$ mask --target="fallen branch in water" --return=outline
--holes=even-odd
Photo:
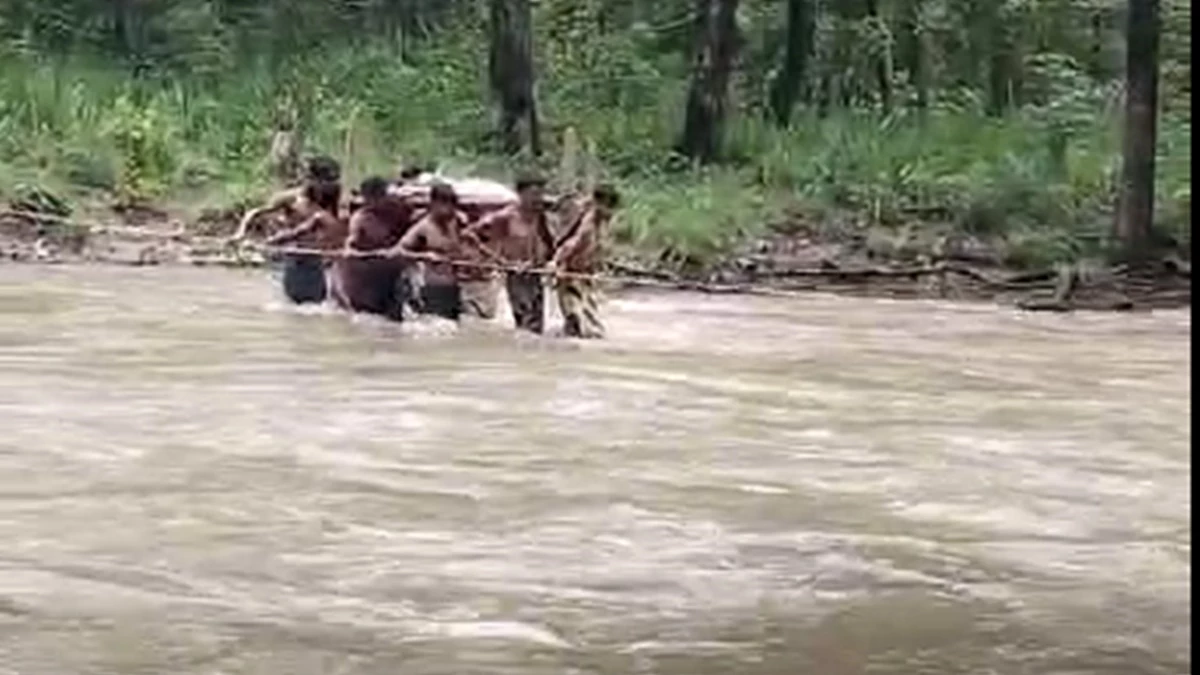
[[[1018,302],[1017,307],[1025,311],[1064,313],[1068,313],[1079,310],[1104,311],[1133,311],[1136,307],[1134,301],[1126,297],[1119,297],[1103,301],[1081,302],[1067,301],[1027,299]]]
[[[606,264],[609,269],[621,274],[631,277],[640,277],[656,279],[666,281],[673,281],[678,279],[677,276],[665,271],[641,268],[617,261],[610,261]]]
[[[917,277],[943,273],[948,269],[944,266],[932,265],[923,265],[904,268],[883,268],[877,267],[845,269],[836,267],[824,268],[801,268],[761,272],[755,275],[761,278],[785,278],[806,277],[844,279],[862,279],[875,277],[890,278]]]
[[[721,284],[682,280],[672,280],[648,278],[614,277],[608,277],[609,281],[618,285],[622,288],[652,288],[661,290],[684,291],[715,295],[750,295],[776,297],[798,297],[803,291],[796,289],[785,289],[745,284]]]
[[[1055,279],[1057,273],[1053,270],[1043,270],[1020,272],[1006,278],[997,279],[975,268],[960,264],[946,263],[944,269],[948,272],[962,275],[980,282],[991,288],[1003,290],[1023,290],[1042,285]]]

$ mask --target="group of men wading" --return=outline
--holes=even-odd
[[[567,337],[602,337],[593,276],[599,271],[601,238],[620,200],[612,186],[601,185],[584,199],[570,201],[565,208],[549,209],[543,193],[544,181],[536,175],[524,175],[516,180],[516,199],[489,203],[463,203],[451,183],[434,181],[422,200],[413,197],[421,192],[404,192],[415,185],[420,171],[406,168],[395,182],[372,176],[361,183],[357,197],[343,215],[340,167],[331,158],[319,157],[309,161],[302,186],[276,194],[267,204],[245,213],[233,238],[243,241],[254,224],[263,216],[276,216],[284,227],[266,239],[267,246],[291,245],[298,251],[284,254],[283,285],[286,296],[295,303],[319,303],[329,297],[341,308],[402,321],[406,305],[421,313],[457,320],[464,314],[490,320],[496,315],[497,271],[505,274],[505,285],[516,328],[540,334],[544,329],[544,278],[553,277]],[[418,264],[422,274],[419,289],[413,283]],[[551,220],[560,220],[562,227],[552,227]]]

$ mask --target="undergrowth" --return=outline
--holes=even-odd
[[[1090,256],[1102,250],[1111,222],[1120,147],[1113,93],[1074,83],[1002,118],[988,117],[970,100],[884,116],[872,111],[836,111],[824,117],[802,113],[788,131],[771,127],[753,110],[742,110],[729,126],[727,162],[707,169],[690,168],[669,152],[679,125],[683,83],[652,64],[615,64],[600,84],[595,73],[549,68],[539,86],[551,171],[566,129],[575,130],[599,175],[617,183],[627,196],[618,236],[641,254],[679,264],[706,264],[799,211],[865,230],[897,231],[915,226],[942,227],[1001,244],[1011,264],[1029,266]],[[121,70],[78,61],[40,61],[16,54],[0,55],[0,196],[34,184],[83,204],[97,199],[168,204],[195,212],[202,207],[240,205],[263,196],[272,186],[264,159],[281,100],[297,101],[307,150],[338,156],[351,183],[372,172],[391,173],[402,159],[436,162],[446,169],[505,178],[508,164],[489,152],[489,116],[476,52],[468,41],[427,48],[403,64],[386,48],[364,48],[318,55],[281,75],[251,62],[230,77],[201,81],[132,81]],[[1160,127],[1157,227],[1186,245],[1190,242],[1190,117],[1164,115]]]

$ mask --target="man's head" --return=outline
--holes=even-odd
[[[341,187],[339,183],[327,181],[313,181],[304,187],[305,197],[322,209],[332,214],[337,215],[341,194]]]
[[[359,192],[362,198],[364,205],[369,205],[376,204],[383,200],[387,197],[388,189],[388,182],[384,178],[377,176],[371,176],[362,181],[360,185]]]
[[[340,168],[340,164],[334,159],[326,155],[317,155],[309,159],[306,166],[306,176],[308,180],[320,182],[339,182],[341,177]]]
[[[620,205],[620,196],[615,187],[610,184],[603,183],[593,188],[592,199],[598,214],[604,217],[610,217]]]
[[[540,209],[544,206],[543,196],[546,180],[537,173],[523,173],[515,180],[515,187],[522,207],[530,209]]]
[[[429,195],[430,205],[430,214],[436,218],[443,219],[453,215],[456,211],[458,206],[458,200],[456,192],[450,184],[443,182],[438,182],[431,186]]]

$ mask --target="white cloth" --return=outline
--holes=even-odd
[[[421,175],[412,183],[402,186],[394,186],[390,189],[392,194],[403,197],[427,198],[430,185],[439,182],[448,183],[455,191],[460,201],[469,203],[502,205],[518,202],[518,197],[514,190],[498,182],[486,179],[472,178],[456,178],[426,173]]]

